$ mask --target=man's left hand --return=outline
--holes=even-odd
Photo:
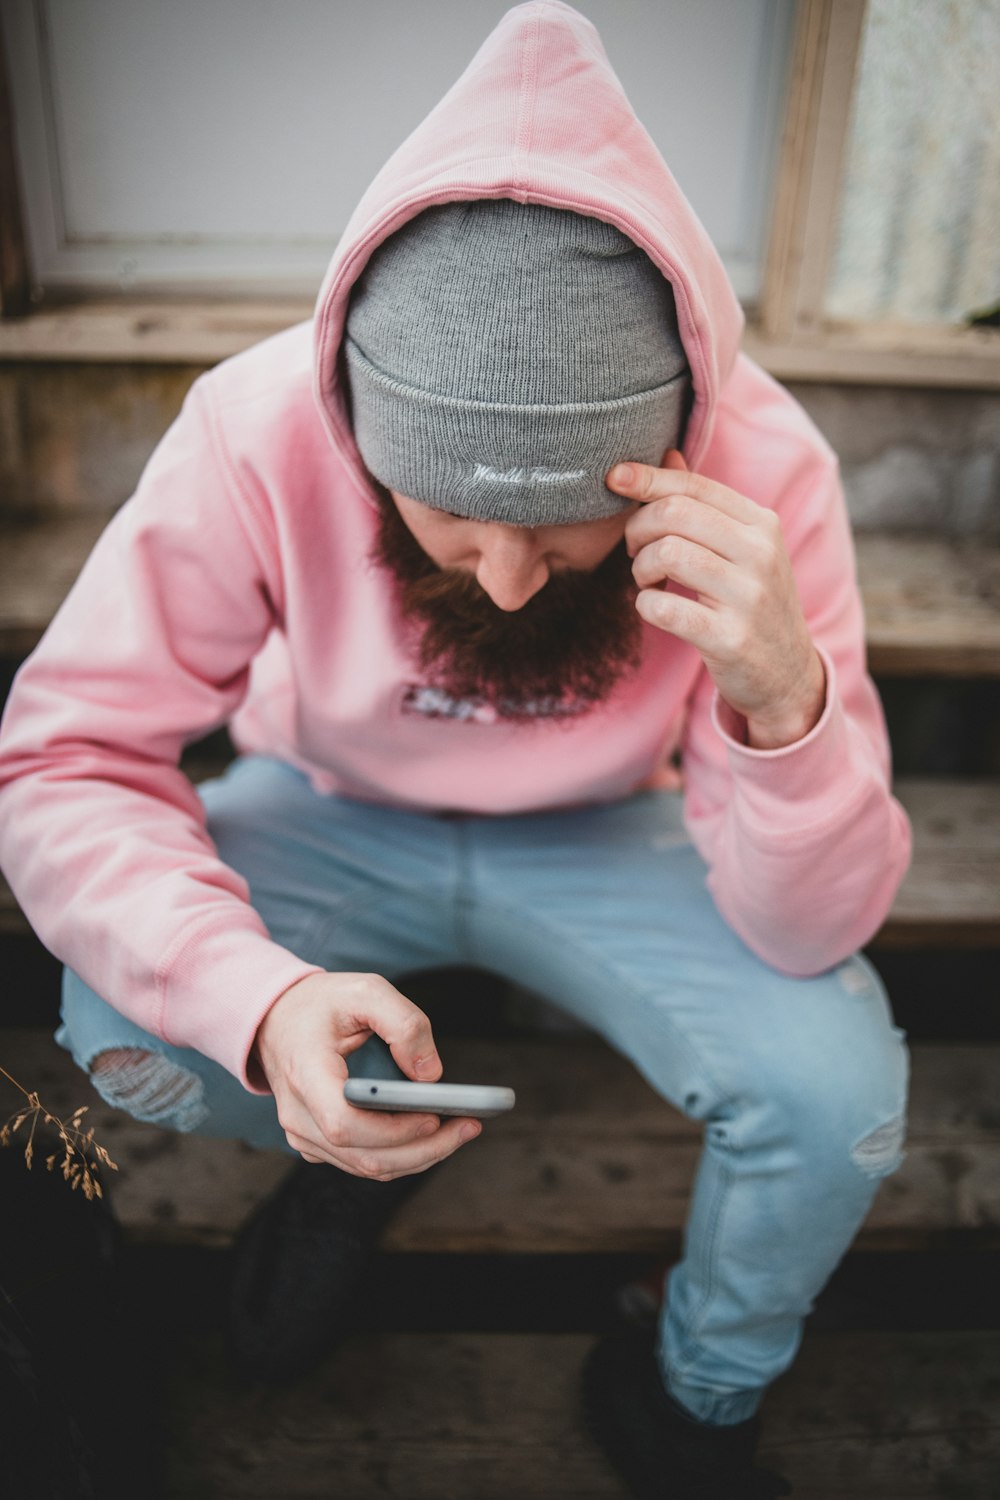
[[[635,607],[645,621],[696,646],[723,699],[747,720],[749,745],[759,749],[777,748],[802,738],[820,720],[825,700],[825,672],[805,620],[777,514],[720,483],[690,471],[678,450],[668,449],[662,469],[634,462],[632,482],[617,483],[618,465],[606,476],[609,489],[641,504],[626,524],[625,537],[639,591]],[[696,600],[664,590],[671,580],[696,593]]]

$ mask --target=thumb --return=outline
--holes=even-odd
[[[664,455],[663,468],[688,471],[688,467],[680,450],[673,448],[669,448]]]

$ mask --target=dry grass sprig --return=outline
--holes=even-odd
[[[94,1126],[85,1131],[81,1127],[82,1118],[90,1106],[82,1106],[75,1110],[67,1124],[44,1109],[37,1093],[26,1090],[1,1066],[0,1071],[27,1099],[28,1107],[12,1114],[0,1129],[0,1146],[10,1146],[15,1132],[30,1119],[31,1123],[30,1133],[25,1148],[25,1158],[28,1169],[32,1166],[34,1136],[39,1117],[56,1126],[64,1148],[61,1164],[62,1174],[74,1190],[81,1187],[87,1199],[102,1198],[103,1193],[99,1177],[99,1162],[117,1172],[117,1167],[105,1149],[94,1141]],[[57,1151],[46,1158],[47,1170],[53,1170],[59,1155]]]

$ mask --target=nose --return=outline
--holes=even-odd
[[[495,533],[480,545],[480,557],[475,576],[480,585],[498,608],[510,612],[518,610],[544,586],[549,576],[549,568],[533,530],[522,528],[498,527]]]

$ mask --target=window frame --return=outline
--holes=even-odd
[[[779,380],[1000,388],[1000,330],[939,324],[834,321],[823,316],[823,296],[833,251],[854,89],[859,63],[867,0],[798,0],[787,98],[761,297],[747,312],[746,352]],[[2,37],[0,30],[0,359],[215,362],[312,315],[313,300],[240,294],[228,299],[179,292],[139,298],[81,293],[47,295],[44,308],[33,304],[30,267],[13,142],[13,118]]]
[[[1000,331],[949,324],[834,320],[823,316],[824,296],[835,243],[853,101],[860,60],[867,0],[799,0],[776,188],[761,297],[744,343],[748,353],[780,378],[798,380],[850,380],[864,383],[951,385],[988,389],[1000,388]]]

